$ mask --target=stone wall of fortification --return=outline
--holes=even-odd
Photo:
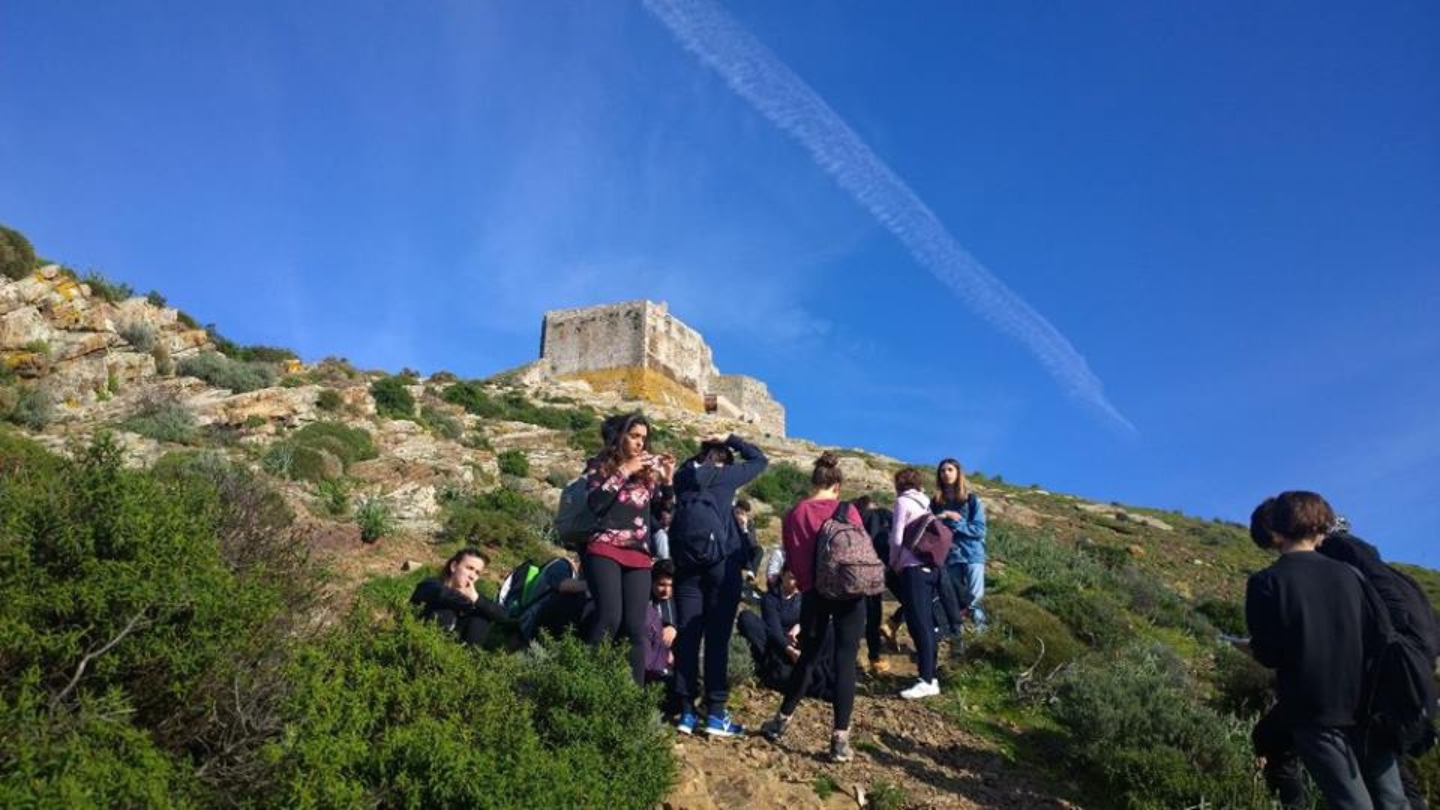
[[[646,358],[645,367],[666,375],[683,385],[697,392],[705,392],[716,373],[711,349],[699,333],[668,313],[666,303],[652,304],[647,301],[645,318],[646,338]]]
[[[548,312],[544,315],[541,358],[548,363],[551,373],[558,377],[584,372],[621,368],[643,368],[645,364],[646,329],[645,325],[647,302],[638,301],[618,304]]]
[[[709,391],[725,399],[741,413],[743,419],[751,422],[764,432],[776,436],[785,436],[785,412],[783,407],[771,397],[767,386],[758,379],[742,375],[718,375],[712,380]]]

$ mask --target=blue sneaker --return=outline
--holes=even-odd
[[[677,732],[688,735],[694,734],[693,733],[698,721],[697,717],[694,712],[687,709],[682,712],[676,724],[676,728]]]
[[[706,734],[713,737],[738,737],[744,734],[743,727],[733,722],[731,716],[727,710],[723,715],[709,714],[705,729]]]

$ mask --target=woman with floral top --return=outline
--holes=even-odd
[[[611,417],[601,431],[607,445],[586,467],[589,490],[587,506],[597,518],[599,528],[583,549],[582,568],[595,608],[584,634],[585,642],[595,645],[609,638],[626,637],[630,642],[629,660],[634,680],[643,685],[647,652],[646,617],[651,591],[651,568],[653,561],[649,546],[653,518],[674,499],[671,483],[675,461],[672,456],[652,454],[649,449],[649,424],[640,413]]]

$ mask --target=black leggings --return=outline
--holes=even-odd
[[[610,638],[626,637],[630,640],[629,661],[633,678],[637,684],[644,685],[648,642],[645,627],[651,589],[651,568],[626,568],[609,558],[586,554],[583,561],[584,576],[593,601],[594,610],[582,636],[587,644],[596,645]]]
[[[838,731],[848,730],[853,710],[856,685],[856,659],[865,625],[866,599],[832,600],[813,590],[802,595],[800,626],[800,641],[801,655],[792,672],[780,710],[783,715],[792,716],[807,690],[813,671],[822,651],[827,628],[833,623],[836,677],[833,728]]]

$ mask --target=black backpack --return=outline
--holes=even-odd
[[[728,521],[733,520],[727,504],[718,503],[710,487],[719,476],[719,469],[713,469],[708,484],[700,480],[706,469],[702,466],[695,473],[697,487],[677,494],[676,504],[668,534],[670,554],[678,568],[705,568],[723,559],[728,551],[725,547],[728,534]]]
[[[1362,710],[1366,747],[1377,746],[1382,750],[1419,756],[1433,747],[1436,741],[1435,719],[1436,705],[1434,658],[1410,636],[1396,631],[1384,601],[1367,578],[1356,569],[1374,620],[1378,645],[1367,663]]]

